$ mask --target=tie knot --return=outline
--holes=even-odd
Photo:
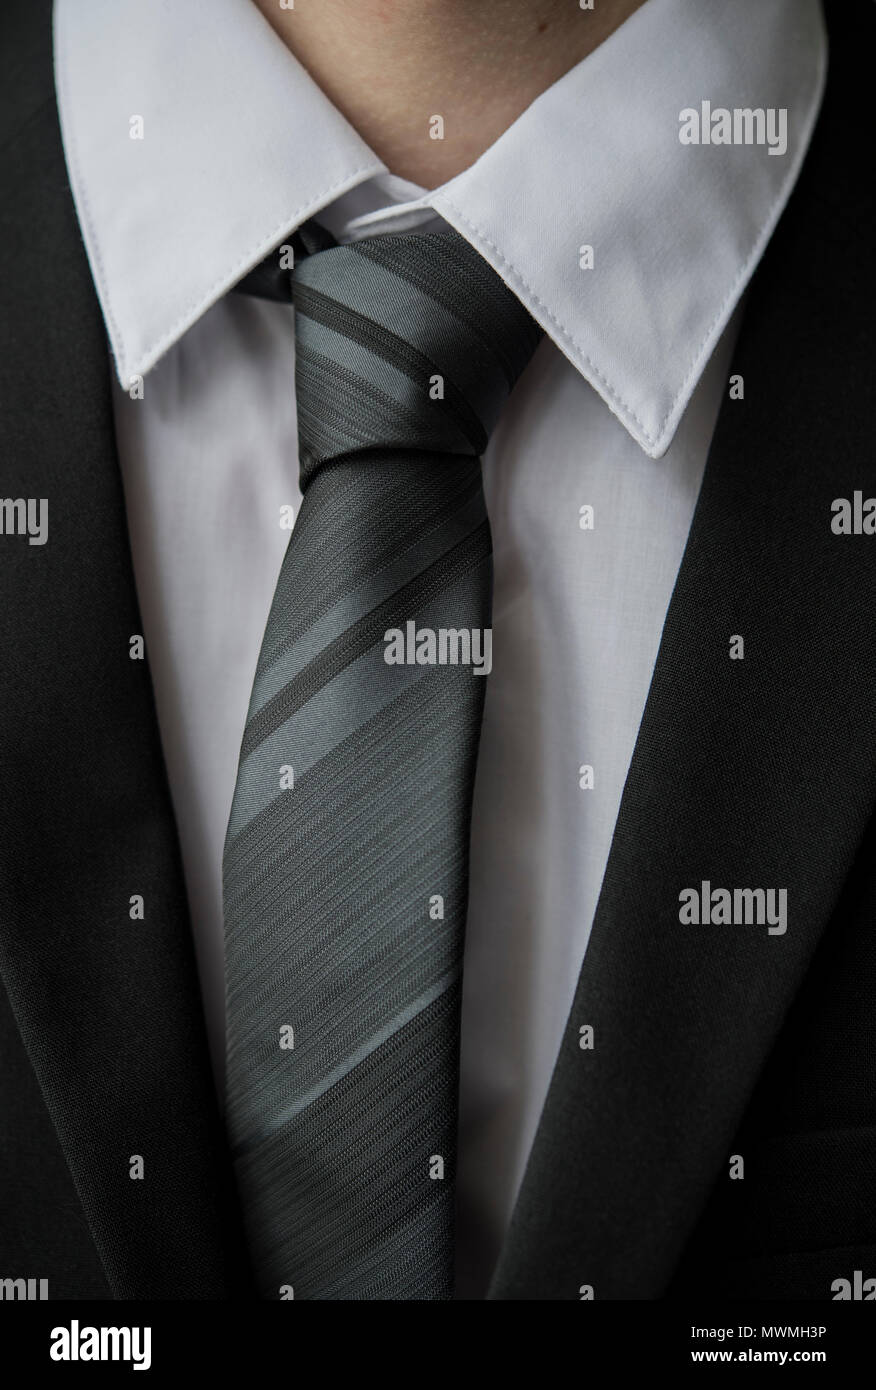
[[[451,233],[387,235],[318,251],[297,264],[292,282],[296,314],[296,376],[299,438],[303,483],[322,462],[354,451],[402,448],[449,454],[481,455],[506,399],[541,337],[540,329],[497,274],[461,236]]]

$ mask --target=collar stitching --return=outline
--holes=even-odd
[[[165,334],[143,349],[144,370],[148,371],[166,347],[171,346],[179,331],[193,314],[198,317],[209,307],[217,292],[231,287],[239,277],[237,273],[255,264],[275,246],[282,235],[289,235],[332,194],[347,187],[362,174],[370,173],[372,167],[369,163],[348,172],[343,178],[321,190],[282,218],[272,230],[228,268],[204,291],[183,310]]]
[[[108,283],[90,203],[80,169],[78,145],[72,121],[61,119],[60,123],[65,153],[69,154],[70,169],[73,176],[70,182],[75,184],[76,199],[81,196],[83,228],[86,242],[93,248],[98,295],[111,336],[123,347],[123,338],[111,306]],[[53,62],[61,107],[68,111],[72,110],[69,93],[67,65],[56,61],[64,41],[60,37],[61,22],[58,9],[53,6],[53,23],[57,42],[54,47]]]
[[[496,258],[509,272],[533,303],[538,305],[563,339],[567,341],[605,389],[606,393],[617,405],[625,416],[638,426],[644,438],[651,444],[657,442],[633,410],[602,373],[579,342],[543,301],[516,266],[507,259],[482,228],[468,219],[450,198],[442,194],[442,199],[477,238],[492,250]]]
[[[656,446],[702,362],[705,350],[727,314],[728,307],[738,299],[740,291],[756,267],[786,205],[809,147],[811,136],[820,108],[826,80],[827,54],[824,45],[797,152],[754,240],[750,251],[695,351],[682,381],[654,435],[595,364],[582,345],[540,298],[517,267],[506,258],[482,227],[470,221],[455,202],[443,191],[436,200],[445,202],[465,226],[494,253],[496,258],[554,326],[559,334],[574,350],[624,416],[638,427],[644,440],[651,446]]]

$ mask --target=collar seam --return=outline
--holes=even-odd
[[[290,234],[334,193],[344,190],[362,175],[373,172],[374,166],[366,163],[347,173],[340,179],[320,190],[283,217],[276,226],[221,274],[214,282],[183,310],[167,331],[141,351],[141,365],[144,373],[149,371],[165,350],[171,346],[189,320],[193,323],[208,309],[215,298],[233,285],[243,272],[256,264],[276,246],[279,238],[285,234]]]
[[[459,219],[482,243],[490,248],[495,257],[510,274],[531,301],[541,309],[563,339],[574,349],[576,354],[605,389],[606,393],[619,408],[624,416],[634,423],[648,442],[653,443],[652,437],[641,420],[595,364],[582,345],[539,296],[516,265],[507,259],[481,226],[470,221],[455,202],[443,194],[441,200],[451,208]]]
[[[820,60],[813,88],[807,104],[807,115],[800,135],[796,156],[790,164],[784,180],[768,210],[754,239],[749,253],[739,270],[699,345],[693,353],[690,364],[666,414],[659,424],[655,442],[660,439],[698,369],[704,365],[704,355],[711,338],[729,316],[728,307],[738,303],[746,284],[759,264],[790,198],[809,150],[812,134],[820,109],[826,83],[827,65],[827,44],[821,47]]]
[[[81,199],[86,244],[89,252],[93,249],[97,283],[96,288],[113,345],[117,341],[124,351],[123,338],[113,311],[102,254],[89,199],[81,171],[78,143],[72,118],[66,120],[63,113],[72,111],[69,89],[67,65],[57,60],[64,44],[61,34],[62,22],[58,8],[53,5],[53,63],[60,104],[60,124],[65,153],[69,159],[71,178],[75,204]]]
[[[820,110],[827,74],[827,46],[823,45],[814,85],[808,103],[807,115],[799,140],[797,153],[753,241],[749,252],[693,354],[681,382],[656,430],[652,433],[617,389],[598,367],[574,335],[538,295],[518,267],[505,256],[482,227],[468,219],[456,202],[443,191],[435,199],[435,205],[444,202],[483,245],[487,246],[528,297],[542,312],[604,390],[606,396],[618,409],[622,418],[637,427],[643,440],[652,448],[658,447],[691,382],[703,364],[705,350],[728,315],[728,308],[738,302],[742,290],[759,262],[790,196],[809,148],[812,132]]]

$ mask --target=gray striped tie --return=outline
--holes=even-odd
[[[297,400],[303,501],[278,582],[254,682],[224,856],[229,1130],[255,1266],[263,1296],[314,1299],[443,1299],[451,1297],[460,992],[472,792],[485,682],[466,657],[484,658],[483,634],[490,624],[492,553],[478,458],[511,388],[538,342],[539,329],[497,275],[457,233],[379,237],[343,247],[304,234],[309,254],[294,270]]]

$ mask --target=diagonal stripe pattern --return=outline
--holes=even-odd
[[[485,681],[466,660],[465,636],[490,628],[492,553],[478,457],[541,332],[502,281],[458,234],[387,236],[339,247],[304,231],[306,254],[291,279],[296,313],[296,384],[303,502],[278,580],[254,682],[224,855],[228,1124],[252,1252],[263,1296],[315,1299],[444,1299],[452,1297],[453,1223],[461,968],[467,889],[469,821]],[[386,662],[388,631],[448,633],[444,662]],[[271,294],[262,273],[240,288]]]

